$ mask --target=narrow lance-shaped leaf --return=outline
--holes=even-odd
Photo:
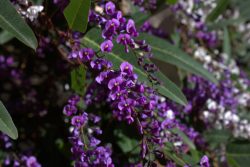
[[[172,132],[178,135],[182,138],[183,142],[187,144],[188,145],[190,149],[195,150],[196,150],[196,148],[193,142],[188,138],[186,134],[179,129],[177,128],[175,128],[171,130]]]
[[[203,68],[203,66],[197,62],[184,52],[180,49],[166,41],[160,38],[147,34],[144,33],[140,35],[140,39],[145,39],[150,45],[154,54],[154,58],[159,60],[165,62],[175,65],[180,68],[187,71],[201,76],[215,83],[217,83],[217,82],[213,75]]]
[[[37,41],[35,36],[32,30],[31,29],[25,22],[22,18],[17,12],[16,10],[9,1],[10,0],[0,0],[0,27],[5,30],[12,34],[14,36],[26,45],[34,49],[34,51],[37,47]]]
[[[219,16],[221,14],[224,12],[230,2],[230,0],[217,0],[217,4],[216,6],[212,11],[207,17],[207,21],[212,22],[216,20]]]
[[[226,154],[228,162],[232,167],[249,167],[250,161],[250,145],[248,141],[236,141],[238,142],[231,143],[227,145],[226,150]]]
[[[127,61],[132,64],[134,68],[134,72],[138,75],[138,78],[140,82],[145,82],[149,85],[151,85],[151,83],[148,79],[148,77],[146,73],[142,70],[141,69],[137,63],[137,59],[131,52],[129,53],[124,53],[124,48],[120,45],[114,44],[113,52],[112,53],[106,54],[105,58],[109,60],[113,63],[115,69],[119,69],[120,64],[125,61]],[[159,72],[155,75],[162,81],[162,85],[155,85],[155,87],[158,91],[161,94],[180,104],[184,105],[188,102],[187,101],[181,90],[171,81],[163,74]],[[101,37],[101,33],[100,29],[91,29],[85,36],[82,41],[83,43],[89,47],[94,48],[96,51],[100,49],[100,44],[103,40]]]
[[[229,140],[231,136],[231,135],[230,131],[226,130],[210,130],[212,131],[208,131],[203,134],[204,137],[208,143],[213,144],[219,144],[223,143],[226,144]]]
[[[7,31],[5,30],[4,30],[0,32],[0,45],[4,44],[8,42],[15,37]]]
[[[180,166],[184,166],[187,164],[183,161],[185,160],[183,160],[174,153],[166,151],[165,149],[164,151],[163,151],[165,156],[169,159],[173,160],[174,162]]]
[[[227,54],[228,58],[228,61],[230,59],[231,55],[231,48],[230,39],[229,32],[227,27],[224,27],[224,32],[223,47],[223,52]]]
[[[68,23],[69,27],[73,30],[79,31],[84,33],[86,31],[88,22],[88,17],[91,1],[92,0],[70,0],[70,1],[69,5],[65,8],[64,13],[64,15]]]
[[[240,14],[239,18],[240,17],[242,21],[249,21],[250,19],[250,12],[249,8],[250,2],[249,0],[237,0],[236,3],[237,6],[238,4]]]
[[[14,124],[10,115],[5,107],[1,101],[0,102],[0,131],[1,131],[6,134],[13,139],[17,139],[18,137],[18,133],[16,128]]]

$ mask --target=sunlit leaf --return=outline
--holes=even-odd
[[[16,10],[9,1],[10,0],[0,0],[0,27],[5,30],[7,31],[18,39],[25,44],[35,50],[37,47],[37,41],[35,36],[33,32],[30,27],[26,24],[22,17],[18,14]]]
[[[69,27],[73,30],[81,32],[85,32],[87,28],[88,22],[88,16],[91,3],[91,0],[70,0],[70,1],[69,5],[65,8],[64,13],[64,15],[68,23]]]
[[[143,33],[145,34],[140,35],[140,39],[145,39],[150,45],[154,54],[154,58],[164,62],[169,63],[175,65],[180,68],[187,71],[201,76],[215,83],[217,83],[217,81],[211,73],[204,69],[202,65],[197,62],[179,48],[160,38],[147,34]]]

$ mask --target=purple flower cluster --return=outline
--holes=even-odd
[[[123,16],[121,11],[117,11],[114,3],[110,1],[105,4],[104,5],[104,9],[105,13],[97,14],[99,13],[92,10],[90,13],[89,18],[90,22],[101,26],[102,30],[102,36],[105,40],[101,45],[101,51],[104,52],[111,52],[114,45],[113,45],[112,41],[116,41],[117,43],[125,46],[125,51],[129,53],[129,48],[134,49],[132,48],[138,47],[144,51],[148,52],[150,49],[148,45],[145,42],[139,41],[134,40],[133,38],[138,37],[139,33],[137,31],[135,26],[135,22],[131,19],[125,20],[127,19]]]
[[[172,143],[176,144],[176,151],[179,152],[188,151],[188,146],[182,142],[181,137],[171,132],[171,129],[176,128],[180,129],[194,141],[199,138],[199,134],[192,129],[187,127],[179,122],[176,118],[175,113],[172,109],[171,104],[166,101],[165,98],[158,96],[156,92],[151,88],[137,81],[137,75],[133,72],[133,67],[130,63],[126,62],[121,63],[120,70],[116,71],[112,70],[112,63],[102,58],[95,58],[98,57],[96,52],[90,48],[84,48],[72,51],[69,56],[69,59],[82,63],[83,63],[89,67],[91,72],[96,76],[94,81],[88,88],[84,98],[86,104],[89,105],[106,101],[112,109],[113,117],[119,121],[125,121],[129,124],[133,125],[135,124],[142,138],[141,147],[141,158],[143,159],[152,152],[161,152],[165,143]],[[112,41],[116,38],[116,42],[125,46],[125,51],[128,52],[130,47],[131,49],[138,47],[145,52],[150,52],[150,47],[143,41],[136,41],[132,38],[138,36],[133,19],[126,22],[120,11],[116,11],[115,5],[111,2],[107,2],[104,6],[105,15],[100,15],[93,11],[91,11],[89,18],[92,23],[101,25],[103,30],[102,35],[105,40],[100,46],[102,52],[111,52],[114,45]],[[81,139],[81,128],[86,126],[90,120],[88,114],[84,112],[80,116],[76,105],[79,101],[79,96],[76,100],[74,96],[73,100],[70,99],[63,112],[68,116],[72,117],[71,122],[72,126],[74,126],[73,137],[73,145],[72,150],[78,150],[76,151],[72,151],[76,161],[76,164],[84,164],[82,160],[78,158],[83,154],[88,157],[87,153],[84,149],[84,143]],[[149,64],[143,61],[153,56],[151,53],[148,53],[138,59],[138,64],[144,68],[147,73],[151,74],[158,70],[154,64]],[[88,140],[93,142],[96,148],[100,141],[96,138],[92,140]],[[107,156],[110,155],[110,151],[108,151]],[[156,80],[152,75],[151,79]],[[87,159],[86,162],[91,163]]]
[[[0,55],[0,68],[1,72],[0,73],[0,77],[2,78],[8,75],[14,78],[15,79],[20,79],[20,72],[21,71],[17,70],[15,62],[13,56],[8,56]]]
[[[200,136],[192,128],[188,128],[175,119],[175,112],[171,108],[171,104],[168,104],[164,98],[159,96],[150,88],[145,85],[141,84],[137,81],[137,76],[134,74],[132,65],[127,62],[123,62],[120,66],[120,71],[113,71],[109,65],[109,68],[100,68],[102,67],[107,67],[108,62],[101,59],[96,59],[95,61],[91,62],[93,69],[99,71],[99,76],[98,74],[95,81],[101,85],[94,85],[94,87],[90,87],[86,94],[86,104],[93,104],[97,101],[94,99],[102,99],[107,101],[110,105],[113,111],[114,118],[119,121],[125,121],[129,124],[136,123],[138,133],[142,136],[141,151],[141,157],[145,158],[149,152],[149,150],[152,145],[157,146],[154,151],[161,151],[162,147],[167,142],[176,143],[181,142],[182,144],[175,148],[180,151],[183,150],[189,151],[187,145],[183,144],[182,139],[169,131],[172,129],[177,127],[189,136],[191,140],[195,141]],[[96,61],[99,61],[98,66],[94,66]],[[102,98],[95,98],[99,97],[101,91]],[[98,92],[97,96],[95,92]]]
[[[41,164],[38,162],[36,157],[35,156],[31,156],[21,155],[17,157],[18,156],[13,153],[12,155],[11,153],[9,154],[5,157],[4,162],[3,161],[4,166],[9,167],[7,166],[16,167],[24,167],[22,166],[29,167],[41,167]]]
[[[217,45],[218,41],[218,34],[214,31],[210,31],[205,23],[205,20],[208,14],[209,13],[204,13],[211,10],[211,6],[206,6],[206,4],[210,4],[210,2],[205,3],[199,0],[190,0],[190,2],[188,1],[181,1],[173,6],[172,7],[173,12],[174,10],[176,17],[177,15],[178,20],[185,20],[185,21],[178,24],[183,24],[187,26],[189,32],[188,33],[189,37],[196,39],[198,40],[196,41],[201,41],[209,47],[214,47]],[[201,5],[205,6],[204,8],[200,8]]]
[[[63,111],[65,115],[71,119],[72,135],[69,139],[72,145],[71,150],[74,160],[74,167],[86,167],[90,166],[97,167],[101,166],[110,167],[114,166],[112,162],[111,155],[111,148],[102,146],[100,146],[101,141],[94,137],[102,134],[102,130],[98,126],[98,122],[100,122],[101,118],[93,114],[89,114],[80,110],[77,105],[80,101],[80,96],[73,96],[68,100],[68,104],[65,106]]]

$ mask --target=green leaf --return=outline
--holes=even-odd
[[[149,20],[150,15],[148,13],[144,13],[140,11],[135,12],[132,16],[131,16],[135,23],[136,27],[140,27],[148,18]]]
[[[216,20],[219,16],[221,14],[225,11],[227,7],[230,2],[230,0],[217,0],[217,4],[216,6],[209,15],[208,15],[206,20],[210,22],[212,22]]]
[[[239,16],[239,20],[240,18],[242,22],[247,21],[250,19],[250,9],[249,11],[250,0],[239,0],[235,1],[233,4],[232,2],[232,6],[236,6],[237,7],[240,14]]]
[[[8,42],[15,37],[7,31],[6,32],[5,30],[1,32],[0,35],[0,45],[2,45]]]
[[[210,131],[206,132],[205,131],[204,136],[207,142],[217,144],[224,143],[226,144],[229,140],[231,136],[231,133],[227,130],[214,130]]]
[[[123,131],[120,130],[116,130],[114,133],[116,134],[114,135],[118,137],[117,144],[121,149],[124,152],[122,153],[127,153],[132,151],[138,154],[139,154],[140,150],[139,143],[140,145],[139,141],[133,138],[128,137],[128,136],[121,132]]]
[[[180,34],[177,32],[171,34],[171,38],[173,42],[176,47],[180,47],[181,37],[180,39]]]
[[[195,150],[196,150],[196,148],[194,144],[186,135],[186,134],[179,129],[177,128],[175,128],[171,130],[172,132],[178,135],[182,138],[183,142],[188,145],[190,149]]]
[[[249,141],[238,141],[231,143],[227,145],[226,150],[226,154],[228,161],[229,165],[233,167],[249,167],[250,161],[250,145]]]
[[[172,64],[187,71],[201,76],[215,83],[217,83],[217,81],[211,73],[204,69],[202,65],[197,62],[179,48],[160,38],[147,34],[144,33],[140,35],[140,39],[145,39],[150,45],[154,54],[154,58],[164,62]]]
[[[231,56],[231,49],[230,38],[229,34],[228,29],[227,27],[224,27],[223,43],[223,52],[227,54],[228,56],[229,59]]]
[[[83,65],[78,66],[80,67],[74,68],[71,72],[71,88],[77,93],[81,95],[84,95],[85,89],[86,72],[86,67]]]
[[[64,15],[67,21],[70,28],[74,30],[79,31],[84,33],[86,31],[88,23],[88,16],[91,3],[91,0],[70,0],[70,1],[69,5],[65,8],[64,13]]]
[[[181,156],[182,158],[186,163],[187,164],[191,165],[193,167],[199,162],[200,161],[198,161],[194,158],[191,156],[187,154],[182,154]]]
[[[39,5],[41,5],[43,2],[43,0],[31,0],[34,4]]]
[[[18,137],[18,133],[16,128],[14,124],[10,115],[5,107],[1,101],[0,102],[0,131],[1,131],[6,134],[13,139],[17,139]]]
[[[179,1],[177,0],[167,0],[165,1],[169,4],[175,4]]]
[[[181,166],[185,166],[187,164],[183,161],[185,160],[183,160],[178,156],[174,153],[166,151],[163,151],[165,156],[172,160],[177,164]]]
[[[218,22],[213,22],[207,23],[208,27],[209,32],[210,31],[214,30],[223,29],[224,27],[238,24],[242,22],[241,19],[222,19]]]
[[[0,0],[0,27],[5,30],[12,34],[14,36],[26,45],[30,47],[35,50],[37,47],[37,41],[35,36],[32,30],[31,29],[25,22],[22,18],[17,12],[16,10],[9,1],[10,0]]]
[[[139,81],[144,82],[146,82],[149,86],[151,83],[148,79],[148,78],[147,74],[143,71],[137,63],[137,58],[130,52],[131,53],[126,53],[124,52],[124,48],[120,45],[114,44],[113,52],[108,54],[106,54],[105,58],[109,60],[113,63],[113,67],[116,69],[119,69],[120,64],[125,61],[127,61],[132,64],[133,64],[134,70],[134,71],[138,76]],[[155,87],[158,91],[161,94],[167,97],[180,104],[185,105],[187,102],[186,98],[178,87],[163,74],[159,72],[155,75],[164,83],[161,85],[156,85]],[[101,33],[100,29],[91,29],[85,36],[82,40],[82,41],[85,45],[94,49],[97,51],[100,49],[100,44],[103,40],[101,37]]]

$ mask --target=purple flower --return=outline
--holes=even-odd
[[[72,51],[68,56],[69,59],[75,59],[79,56],[78,52],[74,51]]]
[[[32,156],[31,156],[27,158],[26,161],[26,166],[29,167],[41,167],[41,166],[37,161],[36,157]]]
[[[117,20],[119,20],[119,22],[123,24],[124,22],[125,24],[126,20],[123,16],[121,11],[118,11],[116,15]]]
[[[101,84],[104,80],[108,78],[108,76],[109,72],[105,71],[103,72],[102,72],[97,76],[95,80],[96,80],[97,83]]]
[[[126,116],[125,118],[128,124],[130,124],[134,122],[134,118],[130,115]]]
[[[104,41],[101,45],[101,51],[104,52],[111,52],[113,47],[113,44],[111,40],[108,40]]]
[[[124,111],[126,111],[126,113],[131,114],[132,110],[132,108],[135,104],[135,101],[131,99],[124,99],[126,100],[122,100],[122,101],[118,103],[118,109]]]
[[[71,123],[74,127],[75,126],[79,128],[80,127],[86,122],[88,118],[87,119],[87,115],[85,112],[85,114],[79,116],[75,116],[71,119]]]
[[[91,67],[92,68],[98,70],[106,69],[110,69],[112,67],[112,63],[111,62],[101,58],[98,58],[98,59],[91,61],[90,65]]]
[[[126,29],[127,33],[134,37],[137,37],[139,35],[136,29],[134,21],[131,19],[129,19],[127,25],[126,24]]]
[[[116,34],[116,30],[119,28],[120,24],[120,22],[118,20],[113,18],[112,20],[108,20],[105,25],[105,28],[102,33],[103,38],[108,39],[112,39],[112,36]]]
[[[116,41],[118,41],[116,42],[125,46],[125,50],[127,54],[129,51],[128,45],[129,46],[133,48],[134,48],[134,43],[130,35],[128,34],[122,34],[118,35],[118,36]]]
[[[205,155],[201,158],[200,163],[201,167],[210,167],[209,160],[207,156]]]
[[[130,44],[132,41],[131,36],[128,34],[120,34],[117,38],[117,43],[121,44],[126,45]]]
[[[89,61],[94,57],[95,53],[93,49],[89,48],[83,48],[83,50],[82,48],[80,52],[79,50],[79,58],[85,62],[88,62]]]
[[[126,62],[123,62],[120,66],[120,68],[121,72],[126,74],[131,75],[133,72],[133,67],[130,63]]]
[[[77,113],[77,109],[76,106],[69,104],[68,104],[64,107],[63,112],[64,114],[68,116],[72,116],[70,115],[75,114]]]
[[[125,90],[121,90],[117,89],[119,90],[112,90],[109,95],[112,100],[120,99],[121,97],[127,95],[128,92]]]
[[[106,3],[105,8],[105,12],[109,15],[113,15],[115,12],[115,6],[113,2],[109,1],[110,2]]]
[[[108,84],[108,87],[111,91],[113,89],[117,90],[122,83],[123,81],[122,77],[118,76],[120,77],[117,77],[113,79],[110,80]]]
[[[90,146],[93,147],[94,147],[100,144],[102,142],[94,137],[91,137],[90,142]]]

